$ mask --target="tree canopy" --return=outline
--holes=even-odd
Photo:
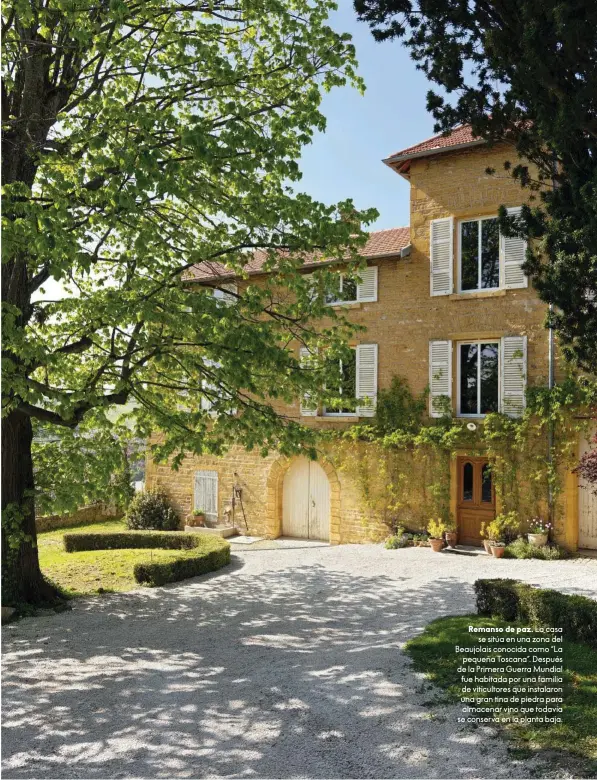
[[[140,437],[161,429],[158,453],[180,459],[185,452],[220,451],[231,443],[289,451],[309,442],[298,421],[282,417],[274,406],[320,387],[332,364],[317,359],[305,370],[291,345],[299,340],[317,356],[319,346],[341,353],[350,327],[324,304],[331,273],[321,271],[318,296],[300,266],[316,250],[325,258],[356,258],[374,211],[357,212],[351,200],[328,206],[296,191],[299,152],[326,123],[319,109],[323,91],[349,83],[362,89],[349,36],[334,32],[327,23],[332,0],[212,0],[200,3],[183,0],[9,0],[3,5],[2,168],[4,191],[3,230],[3,472],[4,548],[12,551],[4,566],[15,598],[37,598],[42,589],[35,551],[31,462],[32,420],[56,430],[76,428],[91,412],[96,430],[112,426],[106,412],[115,404],[131,404],[129,424]],[[232,293],[233,304],[213,294],[233,274],[246,279],[256,250],[265,253],[266,280]],[[185,274],[197,263],[212,273],[203,286],[189,280]],[[314,325],[325,313],[330,318],[324,330]]]
[[[534,202],[523,210],[523,224],[509,224],[502,213],[504,228],[527,233],[532,239],[526,268],[543,300],[554,305],[551,320],[566,356],[584,369],[597,373],[597,121],[597,5],[591,0],[518,0],[514,2],[475,0],[354,0],[359,19],[369,24],[377,41],[403,39],[418,67],[444,92],[430,91],[426,102],[436,120],[436,131],[447,131],[462,123],[469,124],[477,135],[491,142],[504,140],[512,144],[512,158],[506,165],[508,172],[533,191]]]

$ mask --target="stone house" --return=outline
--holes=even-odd
[[[500,171],[513,150],[504,144],[491,147],[472,137],[469,127],[458,128],[449,137],[437,136],[394,154],[383,161],[410,185],[410,226],[371,233],[363,253],[368,263],[359,285],[346,285],[341,304],[353,320],[366,328],[354,342],[355,397],[372,399],[373,403],[346,410],[307,409],[298,401],[283,412],[317,428],[345,428],[373,414],[377,391],[388,387],[394,375],[402,375],[415,395],[429,388],[429,417],[438,417],[447,396],[454,415],[479,426],[487,412],[500,411],[516,417],[524,410],[526,383],[547,384],[549,369],[549,334],[544,325],[546,310],[521,269],[526,242],[500,235],[495,215],[502,204],[515,214],[525,194],[510,177],[487,175],[488,167]],[[387,520],[368,507],[353,477],[340,467],[332,449],[316,463],[299,456],[290,460],[271,453],[267,458],[235,448],[223,457],[188,457],[176,473],[164,464],[147,463],[146,485],[165,487],[184,516],[200,505],[214,521],[234,504],[235,522],[250,534],[273,538],[279,535],[323,539],[337,544],[379,540],[389,533]],[[496,515],[496,499],[486,458],[453,452],[449,468],[450,511],[456,521],[461,542],[479,544],[481,523]],[[597,504],[588,491],[579,491],[576,476],[567,474],[556,539],[569,548],[597,548]],[[258,264],[242,284],[259,283]],[[553,369],[556,379],[560,373],[556,355]],[[206,279],[198,273],[197,284]]]

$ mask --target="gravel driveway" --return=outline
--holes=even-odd
[[[436,703],[436,692],[412,670],[400,647],[436,616],[473,611],[472,582],[480,576],[510,576],[569,592],[597,597],[597,560],[543,561],[499,561],[482,556],[435,554],[425,548],[388,551],[376,545],[330,547],[307,544],[278,545],[275,549],[235,549],[232,566],[220,573],[174,586],[78,601],[71,612],[25,619],[4,629],[4,730],[2,746],[5,778],[267,777],[410,778],[528,777],[532,765],[509,758],[504,743],[488,729],[462,729],[456,722],[456,708]]]

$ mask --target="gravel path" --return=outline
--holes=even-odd
[[[4,729],[2,746],[5,778],[327,777],[348,778],[497,778],[530,776],[532,765],[509,758],[504,743],[488,729],[462,729],[456,722],[457,708],[436,703],[436,692],[412,670],[400,647],[436,616],[473,611],[471,583],[480,576],[511,576],[540,585],[597,597],[597,560],[544,561],[498,561],[486,557],[433,553],[425,548],[388,551],[376,545],[328,547],[304,543],[264,550],[236,547],[232,566],[220,573],[174,586],[78,601],[71,612],[25,619],[4,629]]]

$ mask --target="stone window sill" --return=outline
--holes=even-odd
[[[460,301],[461,300],[473,300],[498,297],[504,297],[507,291],[504,289],[499,289],[497,290],[479,291],[464,293],[454,293],[448,296],[450,300]]]

